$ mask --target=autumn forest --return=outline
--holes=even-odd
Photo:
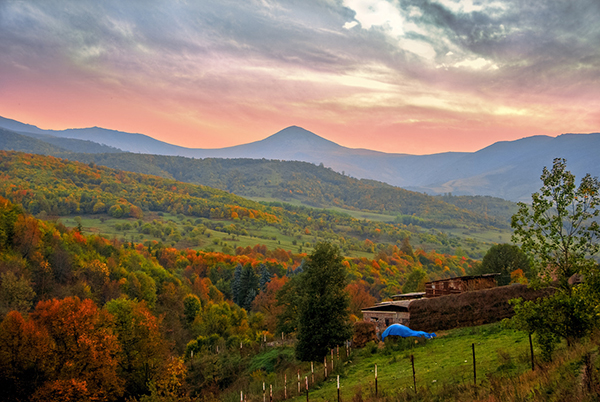
[[[152,400],[157,397],[184,398],[192,396],[214,397],[248,373],[252,353],[262,345],[292,334],[296,329],[283,319],[286,284],[302,271],[308,254],[318,242],[326,241],[339,247],[346,256],[343,263],[348,273],[351,320],[359,320],[361,309],[394,294],[422,289],[424,281],[468,274],[479,264],[462,251],[469,246],[460,239],[401,220],[386,222],[354,218],[344,213],[276,202],[259,203],[213,188],[46,156],[1,151],[0,162],[0,343],[7,346],[0,349],[0,382],[6,400]],[[190,371],[190,357],[194,355],[202,370]],[[228,352],[215,355],[208,352],[218,350]]]

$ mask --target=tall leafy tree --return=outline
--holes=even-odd
[[[412,247],[410,243],[410,240],[408,236],[406,236],[402,241],[400,249],[403,253],[411,257],[414,257],[414,253]]]
[[[421,291],[425,291],[425,283],[429,281],[429,278],[426,271],[421,268],[415,268],[408,276],[406,281],[402,289],[404,293],[407,293]]]
[[[149,382],[157,379],[168,361],[168,345],[160,332],[160,322],[148,309],[144,301],[131,300],[122,298],[112,300],[105,305],[105,310],[112,314],[112,326],[121,347],[118,356],[118,372],[121,378],[125,380],[125,394],[129,397],[135,397],[149,392]]]
[[[300,293],[301,285],[301,279],[304,275],[293,275],[291,276],[285,276],[289,279],[277,290],[276,297],[276,303],[275,305],[278,310],[276,327],[278,332],[282,332],[288,334],[297,332],[298,328],[299,314],[299,308],[302,298]]]
[[[560,289],[570,292],[569,278],[576,273],[585,274],[597,265],[592,256],[600,251],[600,227],[596,219],[600,213],[600,182],[587,174],[577,187],[574,174],[566,170],[566,159],[556,158],[551,169],[544,168],[541,177],[543,185],[539,192],[533,193],[531,206],[519,202],[519,210],[512,218],[512,225],[514,229],[513,242],[522,243],[522,249],[533,257],[534,267],[544,283],[548,284],[557,279]]]
[[[577,187],[574,174],[566,170],[566,163],[564,159],[556,158],[551,170],[544,168],[541,178],[543,185],[540,191],[532,194],[532,206],[520,203],[518,212],[512,217],[512,225],[514,229],[513,241],[522,243],[522,249],[532,257],[535,270],[534,284],[556,287],[555,293],[546,299],[524,302],[520,300],[515,302],[515,322],[518,327],[531,333],[535,333],[546,359],[550,359],[556,342],[561,338],[566,339],[569,344],[585,335],[594,327],[598,318],[596,314],[600,291],[597,286],[589,286],[598,283],[599,272],[598,265],[593,257],[600,250],[600,227],[596,219],[600,213],[600,184],[597,178],[586,175]],[[574,274],[582,275],[586,284],[581,286],[570,280]]]
[[[316,360],[320,362],[332,347],[341,344],[351,336],[352,332],[349,320],[349,296],[345,288],[347,284],[347,276],[340,251],[337,247],[327,243],[318,243],[310,257],[300,282],[301,301],[299,307],[298,332],[296,350],[296,356],[302,361]]]
[[[33,400],[114,400],[123,394],[122,380],[117,375],[118,358],[121,348],[110,324],[111,317],[105,310],[99,310],[90,299],[81,300],[75,296],[59,300],[55,299],[39,302],[34,312],[30,314],[30,319],[40,331],[47,332],[50,346],[45,354],[45,382],[36,390]]]
[[[0,324],[0,386],[2,390],[2,398],[6,401],[26,401],[45,382],[46,374],[51,369],[51,361],[47,358],[51,347],[51,340],[46,331],[41,331],[32,320],[26,321],[18,311],[11,311]]]
[[[184,314],[186,322],[188,325],[192,323],[200,311],[201,309],[201,301],[195,294],[190,294],[185,297],[183,301],[184,307]]]

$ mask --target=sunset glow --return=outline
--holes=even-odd
[[[166,142],[193,148],[218,148],[260,140],[288,126],[296,124],[343,146],[401,153],[425,154],[449,151],[474,151],[493,143],[528,136],[600,132],[600,3],[595,0],[572,2],[482,0],[478,1],[329,0],[292,2],[264,0],[232,1],[26,1],[6,0],[0,6],[0,115],[48,130],[96,126],[130,132],[143,133]]]

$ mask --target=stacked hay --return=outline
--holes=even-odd
[[[419,299],[412,302],[409,307],[411,329],[430,332],[468,326],[475,326],[495,322],[511,317],[514,313],[512,306],[507,301],[520,297],[526,300],[532,300],[550,295],[551,289],[534,290],[520,284],[512,285],[433,298]]]
[[[353,337],[352,344],[354,348],[361,348],[365,346],[369,341],[378,341],[375,324],[371,322],[359,321],[354,324],[354,332]]]

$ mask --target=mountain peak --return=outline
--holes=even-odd
[[[340,148],[341,146],[314,133],[296,125],[287,127],[280,131],[270,136],[259,142],[264,145],[269,144],[284,143],[288,146],[299,147],[317,147]]]

